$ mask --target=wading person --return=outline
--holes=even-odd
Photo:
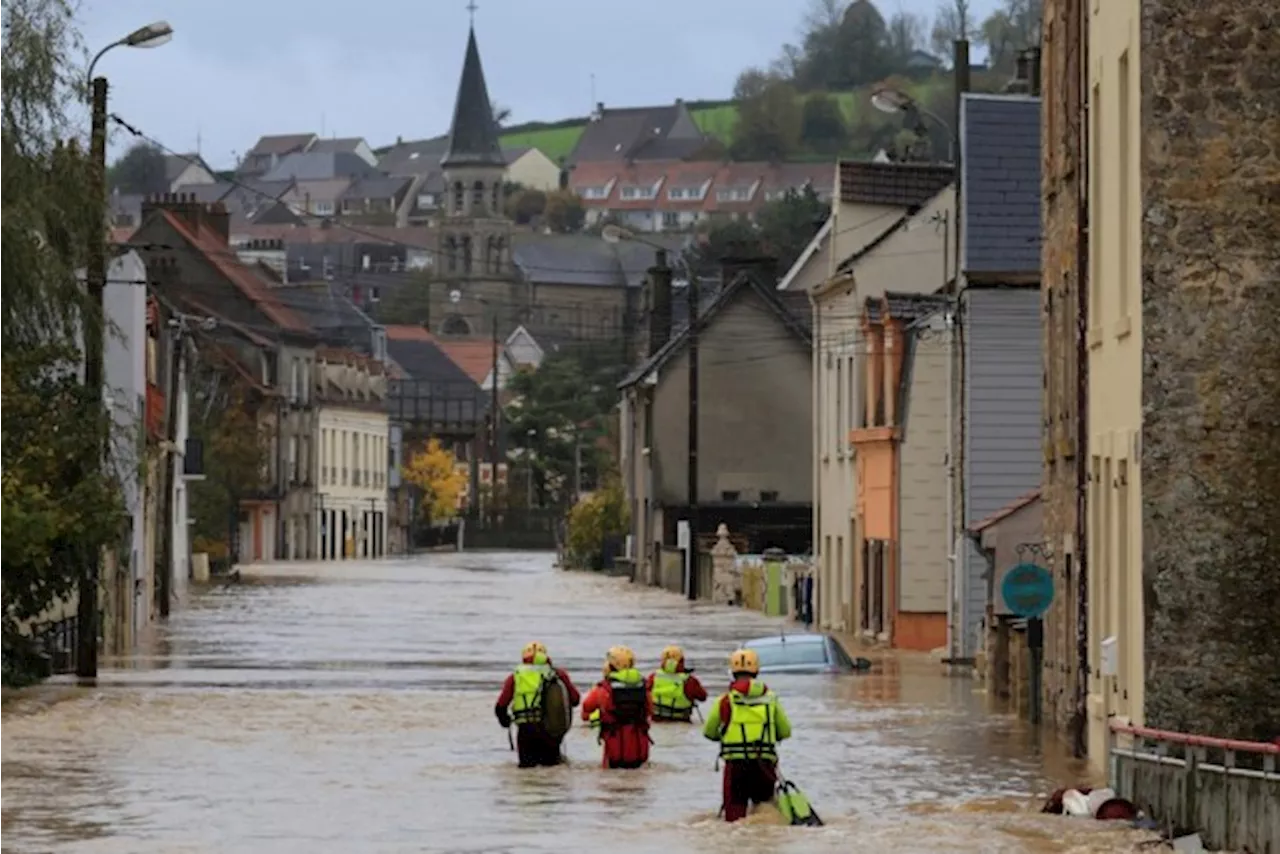
[[[602,764],[607,768],[622,769],[641,767],[648,760],[650,747],[649,726],[652,711],[643,676],[636,670],[634,653],[629,648],[617,646],[609,649],[603,671],[603,679],[585,697],[582,707],[582,719],[590,724],[595,713],[599,714],[599,739],[603,746]]]
[[[687,669],[684,654],[680,647],[672,645],[663,650],[658,670],[647,677],[646,684],[651,700],[654,722],[690,722],[696,704],[707,700],[707,692],[693,673]]]
[[[580,694],[565,671],[553,666],[545,646],[537,641],[526,644],[522,652],[522,662],[511,675],[507,676],[495,706],[495,714],[500,725],[508,730],[514,722],[517,728],[515,744],[520,767],[551,766],[562,762],[561,743],[569,728],[572,708],[580,704]]]
[[[745,817],[751,804],[772,802],[777,781],[777,744],[791,736],[791,725],[777,697],[758,679],[759,661],[757,652],[747,649],[740,649],[731,655],[730,668],[733,680],[728,691],[709,707],[703,733],[705,737],[720,744],[720,756],[723,761],[722,811],[726,821],[733,822]]]

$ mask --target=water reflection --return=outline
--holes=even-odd
[[[274,576],[200,592],[134,659],[105,670],[96,689],[44,686],[4,709],[4,850],[94,852],[255,851],[555,851],[604,845],[612,852],[1085,851],[1127,850],[1138,837],[1100,824],[1041,816],[1030,809],[1038,796],[1081,773],[1056,749],[1042,749],[1017,721],[987,714],[970,681],[940,675],[936,663],[877,653],[875,672],[844,677],[782,677],[772,680],[796,726],[784,751],[783,770],[807,791],[829,826],[818,831],[779,827],[777,812],[765,810],[734,828],[716,820],[720,789],[714,750],[693,725],[656,727],[653,764],[637,771],[601,770],[595,734],[575,727],[565,744],[569,766],[520,771],[491,712],[497,688],[525,641],[538,637],[584,689],[596,680],[606,647],[625,642],[651,667],[663,645],[680,641],[711,691],[722,689],[721,662],[739,640],[777,628],[761,615],[715,608],[607,578],[554,572],[543,555],[437,555],[414,561],[285,567]]]

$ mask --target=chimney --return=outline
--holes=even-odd
[[[1018,53],[1015,62],[1015,72],[1013,78],[1006,84],[1004,92],[1014,94],[1027,94],[1030,90],[1030,50],[1023,50]]]
[[[225,205],[221,202],[215,202],[203,207],[202,214],[206,228],[217,234],[221,243],[229,244],[229,235],[230,215]]]
[[[1039,46],[1035,46],[1027,49],[1028,62],[1029,66],[1029,91],[1032,96],[1041,97],[1041,50]]]
[[[653,355],[670,339],[672,328],[672,293],[673,271],[668,264],[666,250],[655,250],[654,266],[648,270],[648,280],[649,296],[648,302],[649,356]]]

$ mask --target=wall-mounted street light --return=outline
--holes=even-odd
[[[170,24],[166,21],[157,21],[140,28],[101,49],[93,58],[88,68],[87,79],[92,83],[94,70],[99,60],[108,52],[117,47],[127,47],[148,49],[162,46],[171,40],[174,32]]]
[[[924,108],[909,93],[890,87],[881,87],[873,91],[870,100],[873,107],[881,112],[892,115],[900,114],[918,135],[925,136],[926,131],[921,117],[927,118],[937,123],[944,131],[948,139],[948,162],[954,162],[953,135],[949,124],[940,117]]]

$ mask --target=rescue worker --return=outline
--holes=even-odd
[[[707,700],[707,692],[693,673],[686,668],[684,653],[680,647],[671,644],[662,651],[659,669],[646,678],[646,689],[650,694],[654,722],[690,722],[696,703]]]
[[[549,733],[543,723],[544,683],[558,679],[564,687],[571,708],[580,705],[581,695],[565,671],[554,667],[543,643],[535,641],[527,644],[522,651],[522,663],[505,680],[495,706],[495,714],[501,727],[509,729],[513,722],[517,727],[515,744],[520,767],[551,766],[562,762],[561,743],[563,735],[556,737]]]
[[[791,725],[777,697],[758,679],[759,661],[757,653],[749,649],[738,649],[730,657],[730,669],[733,679],[729,691],[710,706],[703,732],[706,738],[720,743],[720,758],[724,759],[722,809],[726,822],[733,822],[746,817],[750,804],[761,804],[773,800],[777,779],[777,744],[791,736]]]
[[[602,766],[613,769],[639,768],[648,761],[650,748],[649,723],[652,714],[652,707],[643,676],[635,667],[635,655],[628,647],[616,646],[608,651],[603,671],[603,678],[585,697],[582,707],[582,719],[590,723],[594,713],[599,712],[600,741],[603,745]]]

